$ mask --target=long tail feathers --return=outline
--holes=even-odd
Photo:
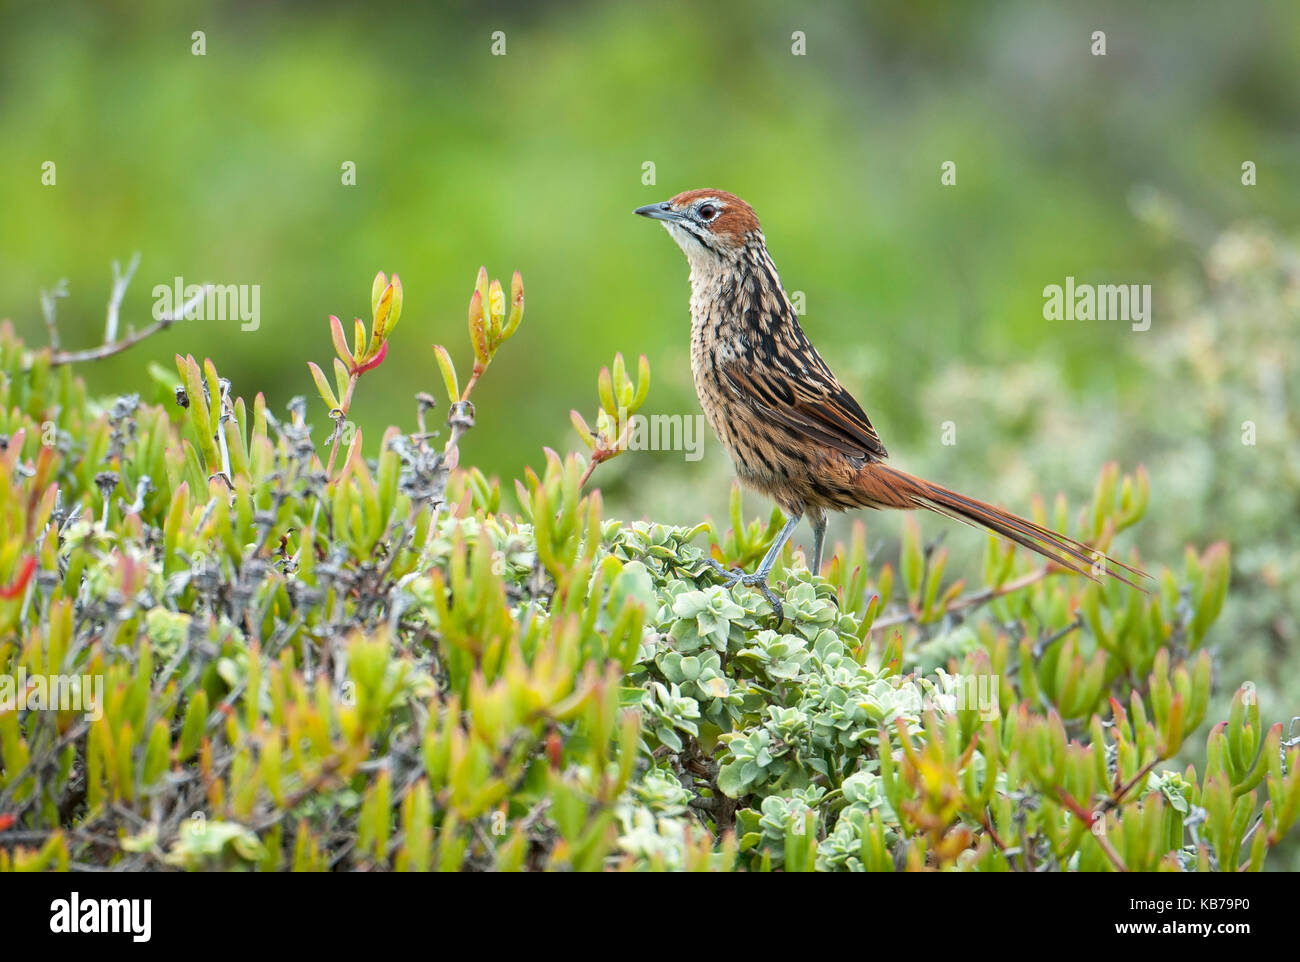
[[[994,506],[960,494],[945,487],[905,473],[876,461],[865,467],[859,476],[872,506],[926,509],[968,524],[984,528],[1032,551],[1061,567],[1099,581],[1093,570],[1098,570],[1138,590],[1147,590],[1109,566],[1115,566],[1140,579],[1152,577],[1145,572],[1108,557],[1085,544]]]

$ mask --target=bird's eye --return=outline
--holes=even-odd
[[[710,221],[716,216],[717,210],[713,205],[705,204],[698,209],[698,216],[705,221]]]

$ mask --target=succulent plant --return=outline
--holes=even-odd
[[[469,392],[523,317],[523,284],[516,273],[508,315],[502,286],[481,271],[470,304],[473,373],[462,391],[448,352],[436,351],[450,403],[448,441],[437,449],[423,421],[434,399],[420,395],[415,430],[389,429],[377,445],[354,435],[336,472],[321,462],[301,398],[277,417],[257,394],[249,404],[209,359],[177,358],[176,374],[150,370],[167,407],[139,399],[94,405],[80,379],[0,326],[0,856],[0,869],[60,869],[72,861],[116,868],[593,870],[1258,869],[1300,818],[1300,745],[1263,721],[1253,688],[1244,685],[1204,735],[1215,663],[1208,647],[1229,586],[1230,552],[1222,543],[1190,551],[1150,595],[1092,583],[991,544],[982,571],[954,572],[909,528],[897,560],[877,564],[861,525],[818,578],[788,548],[774,572],[786,618],[778,631],[769,602],[755,590],[714,585],[707,558],[745,565],[763,554],[780,524],[747,519],[737,490],[728,530],[610,519],[586,481],[598,461],[622,450],[613,417],[645,400],[646,365],[634,386],[619,358],[599,379],[602,417],[583,436],[591,457],[550,451],[515,484],[516,507],[505,505],[499,483],[457,460],[456,439],[475,426]],[[330,415],[346,414],[358,379],[381,362],[402,309],[401,283],[380,273],[373,284],[371,330],[330,320],[337,381],[311,370]],[[1151,496],[1146,475],[1107,466],[1073,530],[1109,543],[1140,520]],[[1200,771],[1174,761],[1192,737],[1208,745]],[[50,680],[65,680],[68,703],[48,702]]]

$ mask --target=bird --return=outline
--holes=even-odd
[[[740,584],[758,589],[772,606],[779,628],[784,613],[768,582],[773,565],[801,520],[806,517],[812,527],[811,573],[819,574],[829,511],[876,509],[926,510],[985,529],[1041,555],[1055,565],[1100,582],[1102,573],[1144,591],[1112,564],[1141,580],[1147,573],[1109,558],[1083,543],[997,507],[892,467],[879,433],[855,397],[838,380],[806,335],[779,277],[754,208],[734,194],[713,188],[682,191],[670,200],[637,208],[634,213],[660,222],[686,256],[690,269],[691,367],[698,398],[711,427],[729,454],[741,484],[771,497],[787,518],[754,573],[726,569],[709,559],[728,587]]]

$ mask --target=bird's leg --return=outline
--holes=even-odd
[[[811,517],[810,521],[813,531],[813,538],[811,568],[811,573],[815,576],[819,574],[821,564],[824,541],[827,527],[827,519],[824,511],[819,511]]]
[[[777,558],[803,515],[793,515],[788,520],[769,548],[756,571],[752,574],[746,574],[741,570],[728,571],[711,558],[707,560],[714,570],[722,576],[727,586],[731,587],[738,583],[748,587],[756,587],[774,609],[779,627],[784,620],[783,609],[779,600],[767,583],[768,576]]]

